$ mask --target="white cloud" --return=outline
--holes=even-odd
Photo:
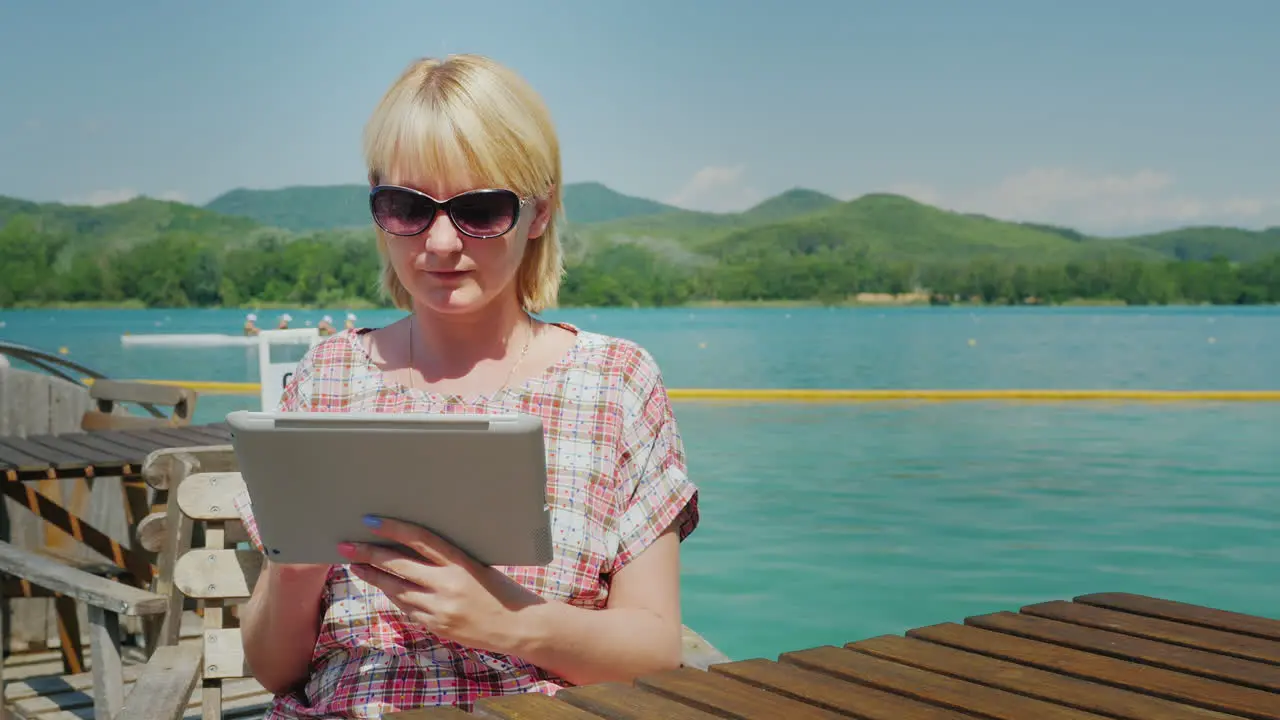
[[[140,196],[136,190],[129,188],[117,188],[115,189],[103,189],[92,191],[83,196],[71,198],[63,201],[68,204],[79,205],[102,206],[126,202]],[[167,190],[151,197],[163,200],[178,202],[187,202],[185,194],[177,190]]]
[[[67,201],[73,204],[80,204],[94,206],[101,206],[125,202],[138,196],[138,192],[132,189],[123,188],[105,189],[92,191],[85,196]]]
[[[1067,168],[1035,168],[1006,178],[991,186],[948,192],[926,184],[911,182],[891,186],[888,191],[906,195],[920,201],[957,211],[980,213],[1004,219],[1060,224],[1098,233],[1121,232],[1196,223],[1221,223],[1259,225],[1280,222],[1280,198],[1233,196],[1222,198],[1196,197],[1177,190],[1175,176],[1146,168],[1129,174],[1107,174],[1093,175]]]
[[[761,200],[763,195],[746,183],[746,165],[739,164],[734,166],[707,166],[699,170],[676,192],[664,201],[669,204],[689,209],[717,212],[729,212],[745,210]]]

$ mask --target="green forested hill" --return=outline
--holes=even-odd
[[[236,189],[223,194],[205,205],[205,209],[224,214],[245,217],[264,224],[296,231],[368,226],[368,186],[357,184],[346,185],[293,187],[269,190]],[[563,194],[567,217],[575,223],[597,223],[637,216],[649,216],[678,210],[671,206],[647,199],[624,195],[595,182],[566,184]]]
[[[789,190],[741,213],[696,212],[618,193],[599,183],[578,183],[565,187],[568,271],[561,302],[572,305],[669,304],[696,301],[844,301],[859,293],[927,293],[948,301],[976,297],[987,302],[1059,302],[1077,299],[1148,303],[1191,302],[1236,303],[1280,302],[1280,229],[1186,228],[1128,238],[1094,238],[1069,228],[947,211],[896,195],[871,194],[846,202],[803,188]],[[0,200],[0,304],[140,302],[147,305],[342,304],[381,302],[376,291],[377,263],[362,185],[230,191],[203,208],[143,198],[97,208]]]

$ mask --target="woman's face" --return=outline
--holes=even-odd
[[[381,183],[415,190],[442,202],[454,199],[453,214],[464,229],[481,236],[501,232],[497,237],[473,237],[459,230],[444,207],[439,209],[424,230],[408,236],[386,232],[388,226],[397,233],[410,232],[420,227],[431,207],[430,201],[407,192],[389,191],[385,198],[375,198],[375,213],[394,272],[420,308],[443,314],[465,314],[487,307],[496,300],[515,299],[515,280],[530,237],[539,237],[545,230],[549,217],[545,203],[532,199],[525,202],[503,201],[503,195],[465,195],[470,191],[492,189],[470,184],[449,184],[393,177]],[[510,222],[510,214],[515,214],[515,225],[502,232]]]

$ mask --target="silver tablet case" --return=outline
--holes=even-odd
[[[393,414],[389,413],[302,413],[234,411],[226,419],[267,557],[278,563],[347,563],[335,548],[341,541],[387,542],[373,534],[362,522],[366,513],[412,522],[435,532],[486,565],[532,566],[549,564],[552,552],[542,420],[526,415]]]

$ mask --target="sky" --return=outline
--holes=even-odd
[[[419,57],[471,52],[489,55],[522,73],[550,105],[561,141],[565,182],[599,181],[621,192],[701,210],[737,211],[792,187],[812,188],[845,200],[871,192],[897,192],[948,209],[1066,225],[1106,236],[1195,224],[1280,225],[1280,46],[1280,3],[1275,0],[879,0],[485,0],[478,2],[311,0],[221,0],[216,3],[18,1],[0,2],[0,195],[43,201],[105,205],[140,194],[203,205],[227,190],[364,182],[359,135],[376,101],[407,64]]]

